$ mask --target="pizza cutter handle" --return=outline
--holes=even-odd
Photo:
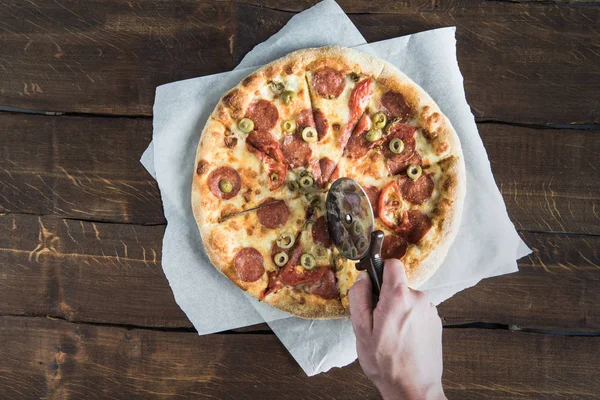
[[[361,265],[358,269],[366,269],[371,279],[373,290],[373,304],[374,308],[377,303],[381,289],[383,274],[384,261],[381,256],[381,251],[384,237],[384,233],[379,230],[371,232],[371,241],[368,255],[360,261]]]

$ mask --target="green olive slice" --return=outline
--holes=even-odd
[[[327,251],[325,247],[321,245],[315,245],[312,250],[312,254],[314,254],[316,258],[321,260],[326,259],[328,255]]]
[[[279,179],[279,174],[274,172],[270,174],[270,180],[273,182],[277,182]]]
[[[389,144],[389,148],[392,152],[397,154],[401,153],[404,149],[404,143],[401,139],[397,138],[395,138],[391,140]]]
[[[309,175],[304,175],[306,176],[301,177],[299,181],[300,187],[305,188],[311,187],[314,183],[314,181],[313,177]]]
[[[238,123],[239,128],[242,132],[247,133],[251,132],[254,128],[254,123],[251,119],[247,118],[242,118]]]
[[[407,169],[407,176],[413,180],[417,180],[422,174],[422,167],[419,165],[410,165]]]
[[[281,98],[284,104],[287,105],[291,104],[295,99],[296,98],[296,94],[294,91],[288,90],[286,90],[281,93]]]
[[[309,270],[313,269],[316,265],[316,261],[314,256],[308,253],[305,253],[301,255],[300,263],[302,267],[308,270]]]
[[[359,74],[355,72],[351,72],[349,75],[351,80],[356,83],[357,82],[360,80],[360,74]]]
[[[283,92],[284,88],[284,84],[281,82],[272,81],[270,84],[271,91],[272,90],[275,94],[279,94]]]
[[[288,187],[290,191],[295,191],[299,189],[299,184],[295,181],[289,181],[288,183]]]
[[[363,225],[360,221],[356,220],[352,223],[352,232],[357,236],[362,234],[363,232]]]
[[[282,267],[286,264],[289,259],[289,256],[284,252],[280,252],[276,254],[275,255],[273,261],[277,266]]]
[[[231,182],[230,181],[226,179],[221,179],[218,184],[220,191],[224,193],[229,193],[233,190],[233,186]]]
[[[288,249],[292,247],[293,246],[295,242],[295,238],[291,233],[287,232],[284,232],[279,235],[279,237],[276,241],[277,246],[284,249]]]
[[[310,206],[315,207],[319,207],[321,204],[321,199],[319,195],[317,194],[316,194],[309,199],[309,202]]]
[[[353,259],[357,258],[358,254],[356,247],[352,247],[350,251],[350,255]]]
[[[384,128],[386,124],[387,120],[387,119],[386,115],[382,112],[378,112],[372,116],[372,121],[375,127],[375,128],[380,129]]]
[[[304,141],[309,142],[316,142],[318,138],[318,135],[316,129],[312,127],[305,127],[302,131],[302,137]]]
[[[356,246],[359,252],[360,250],[361,254],[363,252],[366,250],[369,244],[367,239],[365,238],[367,237],[362,236],[358,241]]]
[[[291,133],[295,131],[297,126],[296,122],[292,119],[291,119],[283,122],[282,127],[283,131],[287,133]]]
[[[365,137],[367,141],[372,142],[374,142],[380,140],[382,137],[382,133],[381,129],[372,129],[368,131]]]

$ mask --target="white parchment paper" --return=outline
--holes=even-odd
[[[178,303],[201,335],[266,321],[309,376],[345,365],[356,359],[355,340],[349,319],[330,321],[310,321],[296,318],[250,298],[213,268],[206,255],[191,211],[190,194],[194,159],[200,132],[218,100],[223,94],[259,66],[300,48],[338,44],[383,58],[395,65],[426,90],[449,118],[460,136],[467,168],[467,192],[462,223],[456,240],[442,266],[424,287],[434,303],[438,304],[458,292],[475,284],[481,279],[517,271],[516,260],[530,252],[517,234],[509,219],[501,196],[493,178],[488,159],[464,93],[463,80],[456,59],[455,29],[450,27],[368,44],[334,0],[326,0],[292,18],[282,30],[253,49],[242,61],[234,71],[167,84],[156,89],[153,140],[140,161],[158,182],[168,223],[163,242],[162,265]],[[305,29],[309,25],[320,29]]]

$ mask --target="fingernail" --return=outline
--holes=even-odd
[[[368,273],[365,271],[361,271],[358,276],[356,280],[357,282],[366,278],[367,276],[368,278]]]

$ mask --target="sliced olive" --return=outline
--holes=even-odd
[[[219,181],[219,189],[224,193],[229,193],[233,190],[233,186],[231,182],[230,181],[226,179],[223,179]]]
[[[288,183],[288,187],[290,191],[295,191],[299,189],[299,184],[295,181],[289,181]]]
[[[357,250],[355,247],[352,247],[350,251],[350,254],[351,258],[357,258],[358,255]]]
[[[292,103],[295,99],[296,98],[296,94],[294,91],[288,90],[286,90],[281,93],[281,98],[284,104],[288,105]]]
[[[382,112],[377,112],[377,113],[373,115],[372,120],[373,123],[376,128],[381,129],[385,127],[387,120],[387,119],[386,115]]]
[[[277,266],[281,267],[285,265],[289,259],[289,257],[286,253],[282,252],[278,252],[280,253],[275,254],[274,258],[274,262]]]
[[[352,242],[351,244],[350,242],[346,240],[344,241],[343,241],[341,250],[344,255],[351,253],[351,249],[353,248]]]
[[[314,256],[308,253],[305,253],[301,255],[301,257],[300,262],[302,267],[308,270],[310,270],[314,268],[316,264],[316,261]]]
[[[254,128],[254,124],[252,120],[248,118],[242,118],[238,123],[239,128],[242,132],[247,133],[251,132]]]
[[[272,173],[270,176],[270,180],[273,182],[277,182],[279,179],[279,174],[277,173]]]
[[[413,180],[417,180],[422,174],[422,167],[419,165],[410,165],[407,169],[407,175]]]
[[[402,152],[404,149],[404,143],[401,139],[397,138],[392,139],[389,144],[389,149],[394,153],[398,154]]]
[[[305,127],[302,131],[302,137],[304,141],[309,142],[316,142],[318,138],[318,135],[316,129],[311,127]]]
[[[287,133],[291,133],[295,131],[297,126],[296,122],[294,120],[290,119],[283,122],[282,127],[283,131]]]
[[[307,175],[312,176],[311,172],[305,169],[300,172],[300,177],[307,176]]]
[[[276,241],[277,246],[284,249],[288,249],[292,247],[293,246],[295,242],[295,238],[291,233],[287,232],[284,232],[279,235],[279,237]]]
[[[358,82],[360,79],[360,74],[359,74],[355,72],[351,72],[349,76],[350,76],[350,79],[354,82]]]
[[[318,260],[319,259],[323,259],[327,258],[328,253],[325,247],[321,245],[315,245],[312,250],[312,252]]]
[[[369,243],[368,242],[366,238],[367,237],[361,236],[357,243],[357,245],[358,251],[363,252],[367,249]]]
[[[314,183],[314,179],[310,175],[306,175],[302,177],[301,177],[299,181],[300,187],[305,188],[311,187]]]
[[[321,199],[319,195],[314,195],[314,196],[310,198],[309,202],[310,206],[315,207],[319,207],[321,204]]]
[[[361,235],[363,232],[363,225],[360,221],[356,220],[352,223],[352,232],[356,235]]]
[[[372,129],[368,131],[365,137],[367,141],[372,142],[374,142],[380,140],[382,137],[382,133],[381,129]]]
[[[277,94],[280,94],[284,89],[284,84],[280,82],[273,81],[270,83],[270,87],[273,92]]]

